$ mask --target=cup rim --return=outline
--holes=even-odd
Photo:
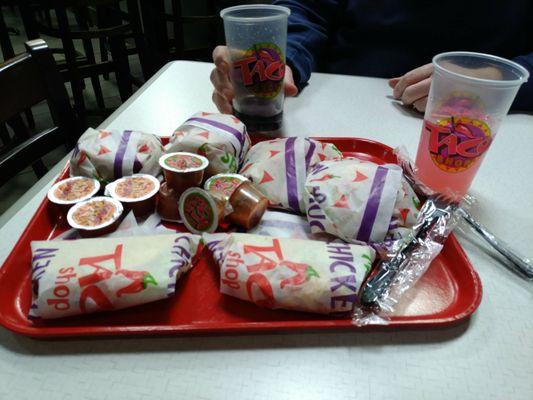
[[[291,10],[288,8],[283,6],[267,4],[250,4],[248,5],[241,5],[229,7],[225,8],[220,11],[220,16],[226,21],[256,22],[259,21],[265,22],[266,21],[272,21],[280,18],[280,16],[287,16],[287,17],[291,14]],[[231,13],[235,11],[246,10],[261,10],[275,10],[280,12],[280,14],[261,17],[241,17],[229,15]]]
[[[515,62],[502,57],[496,56],[490,54],[465,51],[454,51],[452,52],[446,52],[435,55],[432,60],[435,71],[441,72],[455,77],[465,81],[492,86],[509,87],[518,86],[528,81],[529,73],[527,69],[521,65]],[[450,70],[439,64],[441,59],[452,56],[467,56],[487,59],[513,68],[521,72],[522,76],[512,80],[497,80],[480,78],[474,77]]]

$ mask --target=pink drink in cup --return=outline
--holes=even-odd
[[[525,68],[511,61],[491,55],[467,52],[451,52],[437,55],[433,59],[434,71],[416,159],[416,176],[427,186],[434,191],[456,198],[463,196],[469,188],[495,136],[502,119],[507,113],[521,84],[527,81],[529,74]]]

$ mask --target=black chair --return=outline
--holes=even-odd
[[[3,146],[0,155],[0,185],[2,185],[19,172],[30,165],[34,165],[34,170],[39,178],[47,172],[40,160],[43,156],[62,144],[69,148],[73,147],[80,133],[79,127],[61,76],[58,71],[51,53],[45,42],[39,39],[26,42],[27,52],[13,58],[0,65],[0,85],[2,92],[0,99],[0,124],[6,124],[12,128],[15,133],[15,138],[9,146]],[[29,130],[23,123],[19,114],[23,111],[46,99],[55,126],[32,135]]]
[[[132,28],[135,38],[142,37],[137,31],[140,27],[140,21],[129,22],[124,20],[118,8],[118,4],[122,0],[41,0],[23,2],[19,5],[27,34],[29,39],[37,38],[39,34],[61,39],[62,47],[51,49],[54,54],[63,54],[65,58],[64,63],[59,61],[58,66],[65,81],[71,83],[74,104],[80,123],[84,127],[88,126],[87,116],[92,115],[106,116],[113,110],[105,108],[104,101],[99,79],[100,75],[108,76],[109,73],[115,73],[120,97],[123,102],[133,93],[132,85],[134,80],[131,75],[126,44],[126,38],[132,35]],[[87,110],[83,94],[85,86],[85,77],[91,80],[98,106],[98,110]],[[39,17],[41,10],[54,12],[58,24],[48,25],[47,21]],[[92,39],[99,40],[100,45],[106,47],[102,54],[102,61],[98,62],[95,57]],[[84,54],[77,53],[74,41],[82,41]],[[73,26],[68,19],[73,13],[77,23]],[[94,25],[90,17],[91,13],[96,20]],[[112,60],[108,60],[108,49]],[[132,11],[131,15],[140,15]],[[141,44],[137,47],[143,48]]]
[[[202,2],[204,11],[199,15],[185,15],[183,11],[183,0],[166,1],[162,0],[152,0],[150,1],[141,1],[141,6],[145,36],[157,65],[161,67],[166,63],[174,59],[180,59],[206,61],[210,61],[213,48],[218,44],[223,42],[222,36],[221,21],[217,11],[219,7],[216,0],[206,0]],[[192,46],[188,43],[192,37],[200,42]],[[169,33],[168,24],[173,26]]]

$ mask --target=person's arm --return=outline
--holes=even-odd
[[[521,86],[515,99],[511,107],[512,110],[527,111],[533,111],[533,53],[528,53],[530,54],[520,56],[513,59],[513,61],[517,62],[528,70],[530,75],[528,81]]]
[[[339,4],[339,0],[276,0],[274,4],[288,7],[291,11],[288,26],[288,37],[286,57],[287,63],[291,68],[293,72],[296,84],[300,91],[307,83],[313,70],[315,69],[318,58],[324,50],[327,44],[329,30],[332,22],[338,9]]]

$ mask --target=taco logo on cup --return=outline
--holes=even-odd
[[[272,43],[257,43],[247,50],[243,52],[242,57],[233,63],[233,66],[245,87],[247,87],[255,96],[268,99],[276,97],[282,88],[285,71],[285,66],[284,57],[278,46]]]
[[[424,122],[424,129],[429,135],[429,150],[431,158],[435,165],[440,169],[446,172],[455,173],[464,171],[471,167],[488,149],[492,141],[491,133],[489,127],[485,122],[465,117],[455,117],[451,117],[442,119],[435,124],[426,120]]]

